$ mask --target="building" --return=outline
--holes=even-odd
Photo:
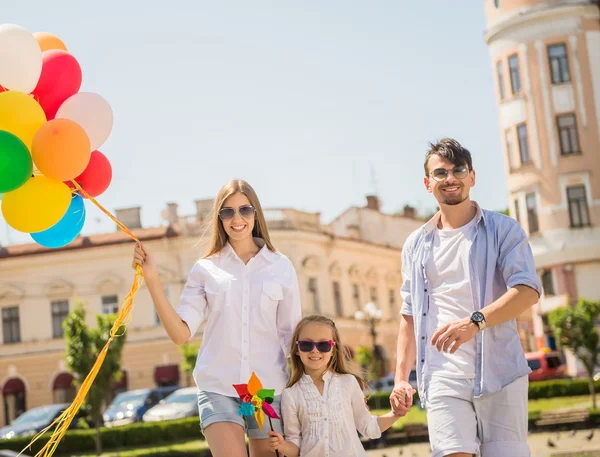
[[[24,410],[35,406],[73,400],[72,376],[65,369],[62,322],[72,308],[75,297],[86,303],[88,324],[95,325],[95,314],[116,312],[133,279],[131,264],[133,244],[130,238],[120,231],[79,238],[65,248],[50,251],[35,244],[0,247],[0,306],[2,310],[2,328],[0,334],[0,381],[3,409],[0,425],[8,423]],[[319,313],[334,317],[350,349],[373,344],[366,323],[352,318],[369,301],[374,301],[384,313],[377,327],[377,351],[385,359],[387,372],[393,369],[399,310],[399,288],[401,284],[401,239],[392,232],[407,234],[423,223],[411,216],[394,216],[381,213],[377,199],[370,197],[367,207],[349,209],[330,225],[321,224],[320,214],[303,212],[288,208],[264,210],[275,246],[291,259],[298,273],[304,314]],[[142,228],[139,207],[116,211],[118,216],[155,254],[166,293],[176,307],[189,270],[204,251],[206,241],[205,232],[212,200],[198,200],[196,215],[179,217],[177,204],[169,204],[163,212],[165,226]],[[138,293],[123,355],[124,374],[117,389],[133,389],[187,382],[180,371],[181,356],[178,349],[168,338],[158,320],[147,290],[143,287]],[[377,234],[376,227],[392,227],[390,242]],[[357,224],[355,218],[360,219],[365,225]]]
[[[544,290],[544,295],[532,311],[536,348],[556,348],[557,344],[548,325],[547,314],[558,306],[567,306],[581,298],[600,300],[600,172],[600,7],[597,0],[485,0],[487,23],[485,38],[491,57],[508,184],[510,213],[527,230]],[[570,372],[574,375],[577,371],[573,358],[568,359]]]

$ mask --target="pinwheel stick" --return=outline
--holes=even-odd
[[[272,432],[273,430],[274,432],[274,429],[272,423],[271,417],[268,416],[270,427]],[[280,455],[278,451],[279,450],[275,450],[276,456],[279,457],[280,457]]]

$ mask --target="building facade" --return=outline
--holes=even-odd
[[[548,325],[547,316],[552,309],[574,303],[580,298],[600,300],[600,168],[600,6],[596,0],[485,0],[487,27],[485,38],[491,57],[508,184],[510,213],[527,231],[545,294],[533,310],[533,326],[536,348],[556,348],[557,344]],[[577,368],[572,358],[568,361],[570,374],[576,374]]]
[[[0,382],[3,410],[0,414],[0,424],[7,424],[26,409],[48,403],[70,402],[75,394],[71,376],[65,367],[62,322],[78,299],[86,304],[88,325],[94,326],[96,313],[115,313],[129,289],[133,276],[131,261],[134,246],[130,238],[120,231],[80,238],[65,248],[50,251],[35,244],[0,247],[0,305],[3,323],[0,333]],[[309,213],[287,208],[264,210],[275,247],[291,259],[298,274],[304,314],[318,313],[333,317],[351,351],[359,346],[373,347],[367,324],[352,317],[371,300],[382,310],[383,316],[377,327],[376,345],[389,373],[393,368],[398,321],[401,278],[401,240],[370,239],[363,227],[356,227],[353,218],[358,214],[367,227],[385,226],[396,227],[404,234],[416,229],[422,222],[411,217],[386,215],[380,212],[378,201],[369,196],[369,204],[362,208],[351,208],[329,225],[322,224],[318,213]],[[198,200],[196,214],[186,217],[179,216],[176,204],[169,204],[163,212],[165,226],[141,228],[139,207],[117,211],[117,215],[156,256],[166,293],[176,307],[190,268],[206,249],[206,225],[212,204],[212,200]],[[147,289],[143,286],[137,295],[123,354],[123,377],[116,388],[122,390],[188,383],[180,369],[181,356],[177,347],[169,340],[156,315]],[[202,328],[194,339],[201,342]]]

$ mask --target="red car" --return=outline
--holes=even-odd
[[[529,382],[546,380],[565,378],[565,365],[562,363],[559,352],[545,350],[527,353],[525,354],[528,364],[532,371],[529,375]]]

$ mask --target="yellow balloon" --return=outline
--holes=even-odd
[[[30,178],[23,186],[11,192],[6,193],[2,200],[2,213],[8,225],[20,232],[33,233],[46,230],[59,222],[66,213],[71,203],[71,189],[61,181],[53,180],[44,176],[36,176]]]
[[[46,117],[42,108],[36,100],[31,95],[16,91],[7,91],[0,93],[0,130],[4,130],[9,132],[21,139],[30,150],[34,135],[46,121]]]

